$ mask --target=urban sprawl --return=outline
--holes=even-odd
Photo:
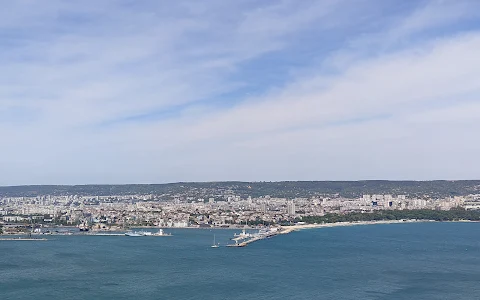
[[[301,222],[302,218],[308,216],[322,216],[326,214],[344,214],[353,212],[370,213],[383,210],[409,210],[426,209],[443,211],[458,208],[469,210],[480,209],[480,194],[432,199],[411,198],[404,195],[366,195],[356,198],[345,198],[338,195],[291,199],[266,196],[256,197],[243,197],[228,193],[206,198],[197,198],[179,194],[161,198],[155,195],[138,195],[84,196],[75,195],[61,196],[46,195],[31,197],[0,197],[0,223],[4,228],[14,230],[16,224],[36,224],[36,226],[88,226],[90,230],[114,230],[136,226],[174,227],[231,227],[236,228],[248,225],[253,226]]]

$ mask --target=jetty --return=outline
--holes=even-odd
[[[241,242],[237,242],[237,240],[235,244],[228,244],[227,247],[244,247],[251,243],[267,238],[262,236],[260,237],[256,237],[245,240]]]
[[[251,234],[245,234],[245,230],[242,234],[234,236],[235,237],[231,239],[235,241],[235,244],[229,244],[225,246],[229,247],[245,247],[249,244],[253,243],[257,241],[273,237],[282,234],[286,234],[292,232],[287,230],[286,230],[281,227],[275,227],[264,230],[266,229],[261,230],[257,233]]]

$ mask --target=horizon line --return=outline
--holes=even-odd
[[[480,179],[443,179],[421,180],[416,180],[412,179],[404,180],[376,179],[366,179],[364,180],[289,180],[267,181],[245,181],[237,180],[215,181],[179,181],[175,182],[153,183],[97,183],[75,184],[32,184],[10,185],[0,185],[0,188],[19,187],[26,187],[49,186],[64,186],[68,187],[77,186],[116,186],[139,185],[162,185],[185,184],[198,184],[221,183],[290,183],[323,182],[321,183],[331,182],[335,183],[342,182],[457,182],[476,181],[480,181]]]

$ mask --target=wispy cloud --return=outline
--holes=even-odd
[[[480,61],[476,52],[480,47],[479,4],[475,1],[340,1],[223,1],[133,2],[123,1],[83,2],[21,0],[4,2],[0,16],[0,134],[2,141],[0,148],[0,184],[116,182],[155,182],[197,180],[369,179],[373,178],[402,179],[473,178],[479,176],[478,167],[471,168],[475,153],[480,147],[471,137],[480,129],[476,117],[480,112],[478,101],[480,93]]]

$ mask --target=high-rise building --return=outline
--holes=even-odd
[[[267,204],[265,203],[261,203],[260,206],[261,212],[266,213],[267,211]]]
[[[295,205],[294,201],[289,201],[287,204],[287,214],[289,215],[293,215],[291,216],[295,215]]]

